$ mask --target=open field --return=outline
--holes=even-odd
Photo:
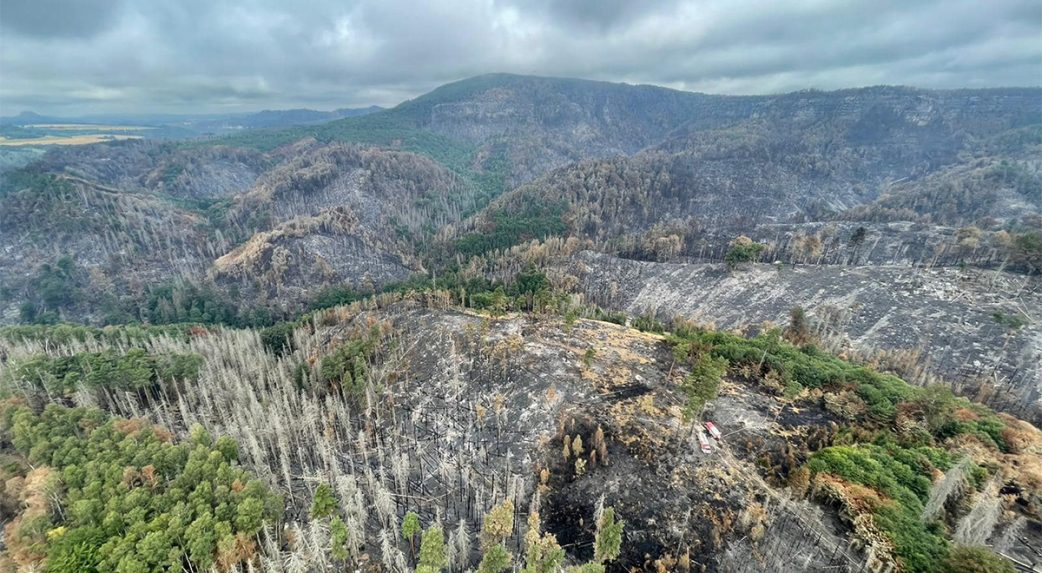
[[[28,146],[51,145],[81,145],[108,141],[132,139],[140,139],[141,136],[134,135],[112,134],[82,134],[84,135],[62,136],[49,135],[35,138],[15,139],[11,139],[0,136],[0,146]]]
[[[71,124],[44,123],[40,124],[29,124],[22,127],[28,128],[70,131],[139,131],[153,128],[144,126],[101,124]]]

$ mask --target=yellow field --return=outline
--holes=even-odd
[[[79,131],[138,131],[152,128],[141,126],[130,126],[102,124],[30,124],[23,127],[32,128],[56,130]]]
[[[142,136],[132,135],[110,134],[91,134],[87,135],[57,136],[46,136],[34,138],[20,139],[10,139],[0,136],[0,146],[21,146],[44,145],[79,145],[95,143],[107,141],[133,139],[140,139]]]

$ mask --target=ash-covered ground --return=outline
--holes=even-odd
[[[568,271],[581,279],[579,288],[590,302],[635,314],[651,314],[663,318],[680,317],[725,328],[758,328],[765,320],[784,327],[793,308],[802,307],[817,324],[819,334],[835,352],[852,354],[896,371],[915,383],[941,382],[990,405],[1039,422],[1042,409],[1042,278],[978,269],[752,264],[730,272],[724,264],[684,264],[641,262],[584,251],[573,258]]]

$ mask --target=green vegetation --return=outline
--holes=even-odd
[[[477,573],[501,573],[511,567],[512,556],[503,544],[497,544],[484,551],[482,558],[477,569]]]
[[[914,387],[897,377],[838,359],[808,344],[798,347],[783,340],[777,330],[752,338],[695,328],[681,323],[670,338],[677,360],[689,362],[693,370],[682,386],[690,398],[684,416],[695,417],[706,399],[714,395],[719,379],[728,365],[736,375],[764,381],[792,399],[805,388],[820,389],[834,396],[846,396],[846,407],[837,411],[849,424],[835,439],[836,444],[812,453],[806,465],[812,475],[826,474],[869,489],[846,491],[843,502],[870,514],[876,527],[892,542],[897,556],[908,572],[932,572],[951,555],[942,525],[938,522],[923,522],[921,518],[935,472],[950,469],[956,457],[943,447],[950,439],[968,435],[994,451],[1009,452],[1002,420],[989,409],[955,396],[943,387]],[[970,474],[972,485],[979,486],[987,475],[983,469],[974,466]],[[896,433],[900,420],[909,429]]]
[[[992,316],[995,322],[999,324],[1007,327],[1012,330],[1016,330],[1022,328],[1030,322],[1025,317],[1015,314],[1007,314],[1000,312],[994,312]]]
[[[568,230],[563,218],[565,208],[563,204],[549,204],[528,202],[517,212],[502,210],[493,211],[490,215],[486,227],[457,239],[452,256],[457,254],[467,258],[497,250],[501,250],[534,239],[544,239],[550,236],[565,234]]]
[[[444,570],[448,563],[446,552],[444,534],[442,528],[438,525],[433,525],[423,532],[421,544],[418,564],[416,568],[416,573],[439,573]]]
[[[986,443],[1001,449],[1005,447],[999,428],[1003,426],[995,414],[986,408],[971,404],[968,400],[954,397],[948,390],[913,387],[896,376],[847,362],[825,353],[812,344],[797,347],[783,340],[777,330],[752,338],[721,332],[707,331],[682,326],[671,336],[671,341],[683,354],[685,348],[695,348],[714,357],[726,359],[732,368],[741,367],[750,375],[775,381],[792,397],[805,388],[814,388],[854,392],[862,405],[852,417],[853,421],[875,428],[884,428],[894,424],[900,403],[929,412],[930,430],[935,436],[948,436],[970,432]],[[972,411],[977,418],[967,422],[955,422],[944,414],[962,408]]]
[[[482,528],[480,543],[482,558],[477,569],[478,573],[500,573],[509,569],[514,563],[514,557],[504,545],[514,529],[514,505],[510,500],[506,500],[486,513]],[[535,512],[529,515],[528,528],[525,537],[525,550],[523,562],[517,564],[523,573],[552,573],[559,570],[567,556],[553,535],[542,533],[539,514]],[[604,571],[603,563],[617,558],[621,551],[624,522],[616,520],[613,507],[604,508],[598,519],[594,545],[595,553],[594,561],[577,567],[567,568],[571,572],[592,573]],[[437,536],[432,544],[436,549],[439,545]],[[425,561],[421,547],[421,564]],[[423,537],[426,544],[427,532]],[[432,573],[431,569],[425,570]]]
[[[320,519],[332,516],[337,508],[338,504],[331,487],[327,484],[323,483],[316,488],[310,510],[310,516],[314,519]]]
[[[27,323],[52,324],[58,322],[61,310],[71,308],[83,300],[82,280],[71,257],[62,257],[53,264],[43,264],[33,279],[29,282],[28,291],[33,294],[20,306],[20,321]]]
[[[1013,264],[1025,269],[1028,273],[1035,273],[1042,272],[1042,231],[1029,231],[1013,236],[1013,244],[1011,256]]]
[[[0,428],[5,443],[27,458],[34,468],[31,483],[39,484],[40,492],[24,491],[30,501],[9,527],[8,550],[15,561],[47,558],[47,572],[60,573],[180,571],[184,566],[203,571],[215,565],[225,570],[256,555],[255,538],[264,523],[276,520],[280,515],[281,501],[237,466],[237,446],[225,437],[215,441],[199,427],[194,430],[190,442],[173,445],[167,432],[142,421],[113,418],[98,410],[49,405],[39,416],[26,407],[9,401],[0,408]],[[34,501],[51,498],[55,504]]]
[[[342,562],[347,560],[350,556],[348,545],[349,534],[347,526],[343,520],[338,516],[333,516],[330,520],[330,555],[335,561]]]
[[[974,547],[958,546],[951,550],[941,569],[948,573],[1016,573],[1013,565],[1007,560],[997,555],[993,552],[983,547]]]
[[[320,381],[328,388],[334,390],[339,390],[344,397],[354,400],[361,400],[364,396],[366,385],[366,374],[369,362],[377,351],[379,344],[379,334],[374,331],[367,336],[347,341],[322,358],[319,368]]]
[[[133,348],[124,353],[108,350],[97,352],[84,352],[69,356],[48,356],[43,354],[15,362],[8,373],[9,377],[29,383],[37,389],[60,395],[73,392],[81,385],[92,389],[107,388],[122,390],[142,390],[148,388],[156,388],[166,382],[180,382],[197,380],[204,358],[195,354],[151,354],[141,348]]]
[[[725,255],[724,260],[730,269],[735,269],[742,263],[757,261],[767,246],[765,244],[756,242],[749,238],[743,235],[738,237],[730,244],[729,249]]]
[[[237,327],[262,327],[273,323],[274,319],[268,310],[263,308],[249,309],[236,302],[236,293],[225,295],[213,289],[190,284],[179,283],[165,285],[151,289],[145,298],[143,308],[131,315],[131,321],[136,320],[153,324],[187,323],[222,324]]]
[[[418,514],[412,511],[408,511],[404,516],[401,527],[401,532],[403,539],[409,543],[410,551],[411,555],[415,553],[415,540],[417,535],[421,533],[422,528]]]
[[[42,172],[37,169],[28,168],[16,169],[4,173],[3,177],[0,177],[0,198],[6,194],[26,190],[42,190],[49,189],[61,191],[68,191],[72,188],[67,182],[52,174]]]
[[[346,305],[366,298],[373,293],[364,293],[349,287],[339,286],[332,286],[324,289],[310,302],[309,306],[310,310],[318,310],[337,306]]]
[[[946,470],[951,460],[943,450],[922,451],[893,444],[883,447],[871,444],[861,444],[853,446],[837,446],[826,448],[813,454],[808,464],[813,476],[822,472],[841,477],[846,481],[870,487],[874,493],[858,499],[854,502],[868,506],[875,525],[888,536],[907,571],[932,571],[947,556],[947,543],[938,523],[923,524],[920,518],[930,487],[929,475],[938,460],[946,462],[937,469]],[[879,494],[886,497],[870,497]]]
[[[452,302],[464,306],[480,309],[488,308],[500,302],[507,308],[514,310],[534,310],[540,301],[545,302],[551,290],[549,281],[543,272],[533,267],[528,267],[517,275],[513,281],[505,284],[495,284],[484,278],[463,279],[459,273],[451,270],[439,274],[435,277],[416,276],[405,282],[387,285],[375,293],[365,293],[346,287],[331,287],[321,292],[309,307],[313,311],[353,303],[380,293],[397,293],[446,291],[453,297]]]
[[[613,323],[618,325],[625,326],[627,322],[627,317],[625,313],[614,311],[607,311],[598,307],[593,307],[590,319]]]
[[[54,325],[23,325],[0,327],[0,338],[10,341],[29,341],[46,342],[57,345],[65,345],[71,342],[103,342],[111,344],[139,345],[153,338],[168,337],[178,340],[187,340],[192,332],[205,333],[205,329],[197,325],[187,324],[174,324],[158,326],[150,326],[133,324],[129,325],[109,326],[99,328],[66,323]]]
[[[514,504],[508,499],[491,509],[485,516],[481,531],[480,544],[483,556],[477,569],[479,573],[499,573],[509,568],[513,557],[505,547],[505,542],[513,530]]]
[[[307,138],[313,138],[322,143],[339,142],[407,151],[428,157],[456,173],[467,186],[472,197],[471,207],[461,214],[467,216],[482,208],[506,190],[506,180],[510,168],[505,146],[492,144],[480,157],[474,145],[436,134],[423,126],[429,119],[434,92],[419,99],[404,103],[396,108],[368,115],[347,118],[323,124],[268,130],[256,130],[218,140],[221,144],[248,147],[266,151]],[[184,147],[212,145],[212,142],[188,141],[179,144]]]
[[[996,182],[1006,187],[1010,187],[1031,201],[1042,204],[1042,177],[1018,163],[1003,160],[998,164],[993,166],[984,173],[984,180]]]
[[[701,413],[706,403],[716,398],[722,378],[726,372],[728,364],[726,359],[711,356],[707,354],[701,354],[692,361],[690,374],[685,378],[681,387],[687,397],[687,402],[683,410],[686,421],[690,422],[695,420]]]
[[[541,527],[540,516],[538,512],[529,513],[528,529],[525,535],[525,566],[521,569],[522,573],[556,573],[564,562],[566,557],[565,551],[561,548],[553,534],[541,534]]]
[[[293,349],[293,333],[296,328],[300,326],[300,321],[288,321],[277,323],[260,331],[260,336],[263,346],[270,352],[276,355],[281,356]]]
[[[664,333],[667,326],[650,315],[641,315],[632,319],[631,324],[632,327],[643,332]]]
[[[601,563],[614,560],[620,555],[624,522],[616,519],[613,507],[603,508],[602,514],[598,520],[594,544],[594,561]]]
[[[483,278],[464,279],[454,272],[439,274],[436,279],[418,276],[404,282],[386,286],[377,293],[431,293],[437,291],[447,293],[452,303],[465,307],[499,313],[511,310],[546,310],[556,308],[562,303],[563,297],[553,295],[549,280],[543,272],[533,267],[529,267],[519,273],[514,281],[504,284],[495,284]],[[353,303],[374,296],[346,287],[332,287],[323,291],[311,306],[311,311],[292,321],[277,322],[260,330],[261,340],[267,350],[280,356],[292,350],[292,337],[293,331],[306,325],[315,311]],[[592,317],[625,325],[626,317],[621,313],[606,313],[599,309],[594,309]],[[0,328],[0,337],[5,331]]]

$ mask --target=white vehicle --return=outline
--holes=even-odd
[[[701,451],[707,454],[711,453],[712,451],[709,441],[704,431],[703,432],[700,428],[697,433],[697,436]]]
[[[703,425],[709,433],[715,440],[719,441],[722,439],[722,435],[718,428],[710,421],[706,421]]]

